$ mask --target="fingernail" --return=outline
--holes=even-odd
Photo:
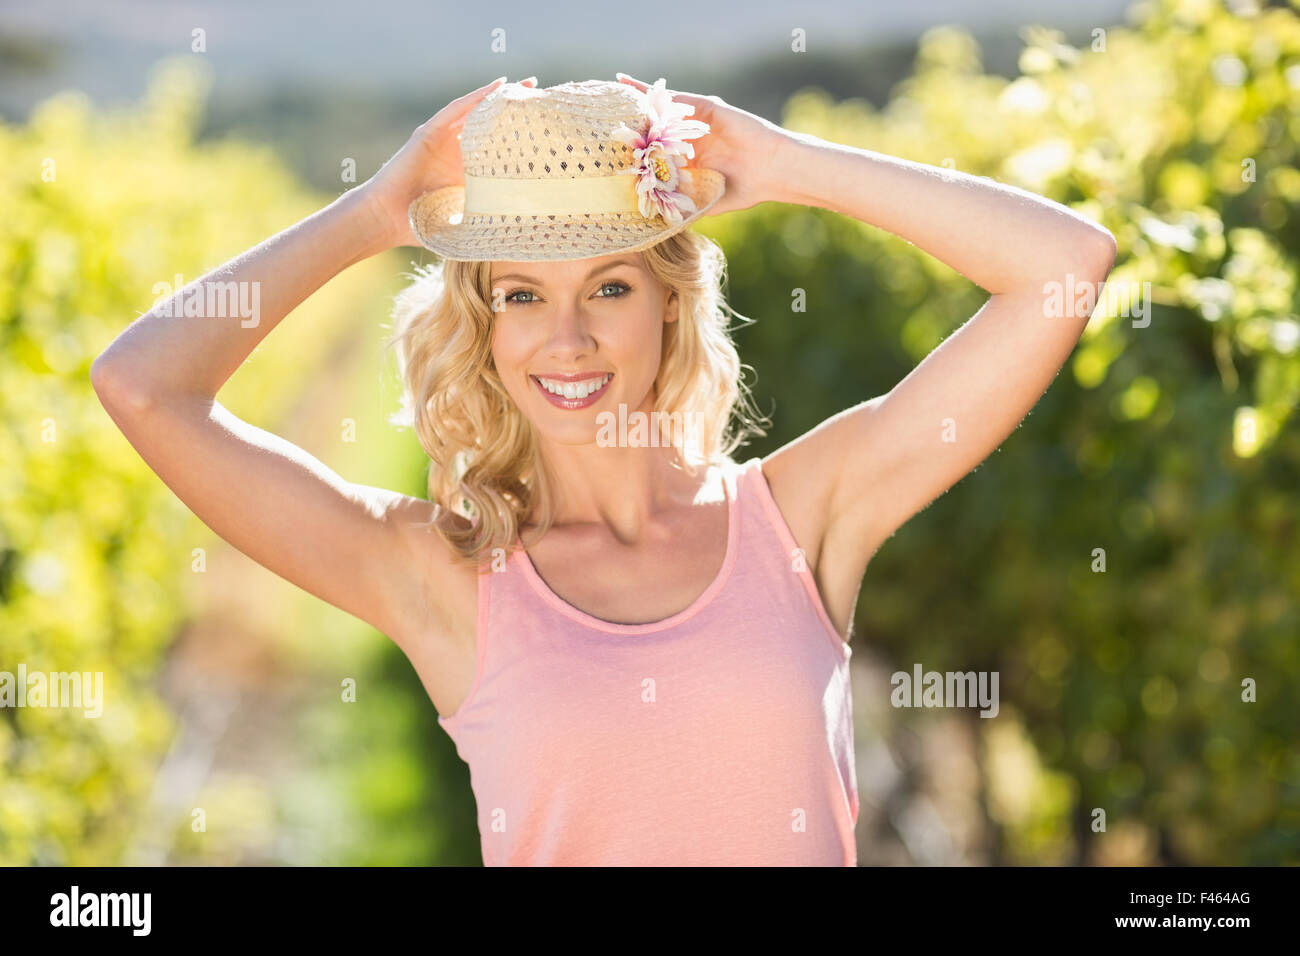
[[[535,84],[538,82],[538,78],[536,76],[532,76],[520,82],[531,82]]]
[[[491,82],[496,83],[502,83],[507,79],[504,75]]]

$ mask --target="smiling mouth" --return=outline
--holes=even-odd
[[[547,400],[555,406],[566,409],[577,409],[586,407],[598,401],[603,395],[613,377],[613,373],[606,373],[577,381],[568,381],[533,375],[528,376]]]

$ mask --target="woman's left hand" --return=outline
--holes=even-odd
[[[715,169],[726,177],[725,195],[709,210],[708,216],[747,208],[778,197],[770,178],[775,159],[790,139],[788,132],[767,120],[727,104],[717,96],[705,96],[669,90],[672,100],[695,107],[691,118],[708,124],[711,131],[691,141],[695,156],[684,166],[688,170],[699,167]],[[650,86],[623,73],[616,73],[618,80],[646,93]]]

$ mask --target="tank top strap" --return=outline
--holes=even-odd
[[[756,456],[734,466],[734,475],[742,518],[742,533],[748,532],[748,546],[744,549],[747,559],[762,566],[762,570],[774,583],[787,582],[806,593],[808,602],[836,650],[846,657],[851,656],[851,647],[838,633],[826,609],[804,550],[796,540],[772,493],[762,468],[762,459]]]

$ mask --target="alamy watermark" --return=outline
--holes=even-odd
[[[21,707],[83,708],[86,717],[97,718],[103,714],[103,672],[34,672],[29,675],[25,664],[20,663],[16,672],[0,671],[0,708]]]
[[[597,414],[597,445],[601,447],[698,447],[702,436],[703,415],[697,411],[671,412],[653,411],[649,413],[638,411],[628,412],[626,404],[619,403],[618,412],[606,411]]]
[[[152,287],[153,294],[158,297],[152,310],[155,314],[165,317],[225,318],[240,318],[242,328],[256,327],[260,322],[260,281],[202,281],[185,287],[182,275],[176,274],[174,284],[159,282]]]
[[[1083,315],[1091,315],[1104,298],[1107,314],[1134,318],[1132,328],[1147,328],[1150,324],[1151,281],[1137,282],[1077,280],[1073,274],[1067,274],[1065,282],[1051,281],[1043,285],[1043,315],[1048,318],[1058,318],[1067,314],[1069,304],[1073,302],[1075,311]]]
[[[51,898],[50,925],[56,927],[129,927],[135,936],[148,936],[151,931],[151,892],[113,893],[82,893],[78,885],[72,885],[69,893],[56,893]]]
[[[891,704],[895,707],[973,707],[977,705],[981,708],[980,716],[987,718],[995,717],[999,710],[999,672],[948,672],[924,671],[921,664],[916,663],[912,675],[904,671],[895,672],[891,677]]]

